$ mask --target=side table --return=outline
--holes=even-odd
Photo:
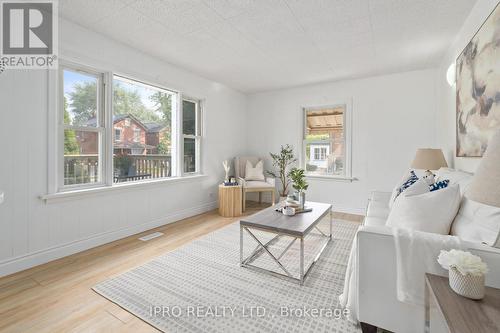
[[[500,332],[500,289],[486,287],[484,299],[477,301],[463,297],[455,293],[449,286],[448,278],[427,273],[425,281],[425,332],[456,332],[465,333]]]
[[[234,217],[242,215],[242,185],[229,186],[219,185],[219,214],[224,217]]]

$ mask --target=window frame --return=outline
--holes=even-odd
[[[353,180],[352,173],[352,100],[344,103],[335,103],[316,106],[304,106],[301,108],[302,118],[302,126],[301,143],[302,147],[299,160],[301,168],[306,170],[307,158],[307,143],[313,143],[306,139],[307,133],[307,112],[333,108],[344,107],[344,112],[343,117],[344,157],[345,161],[344,166],[344,171],[342,175],[337,175],[327,174],[323,175],[313,174],[306,172],[306,177],[311,178],[322,178],[336,180]],[[330,143],[334,141],[333,139],[321,139],[313,142],[322,143]]]
[[[182,95],[181,97],[180,110],[181,108],[180,117],[180,121],[181,125],[179,128],[181,138],[180,140],[181,144],[179,146],[181,151],[180,155],[180,159],[182,159],[182,163],[180,171],[182,176],[186,175],[190,176],[194,175],[201,174],[201,151],[203,135],[203,113],[202,100]],[[195,104],[195,135],[184,134],[183,121],[184,117],[183,102],[185,101],[190,102]],[[185,139],[195,139],[195,172],[184,172],[184,149]]]
[[[85,65],[80,61],[61,59],[59,68],[54,71],[49,71],[48,77],[49,91],[48,103],[50,112],[48,118],[49,126],[48,173],[47,194],[40,197],[45,200],[81,193],[82,194],[108,189],[114,189],[125,188],[129,186],[148,186],[165,182],[196,179],[203,176],[201,159],[202,155],[203,122],[202,99],[183,96],[182,92],[175,89],[167,88],[163,85],[143,79],[138,79],[133,75],[109,69],[102,69],[92,65]],[[115,140],[113,117],[113,81],[116,76],[140,84],[153,87],[170,92],[176,96],[173,98],[172,115],[171,177],[167,177],[126,182],[115,184],[113,180],[113,155]],[[67,127],[64,123],[64,70],[68,70],[98,77],[98,127],[85,127],[80,129],[99,133],[99,182],[83,184],[64,185],[64,131]],[[197,103],[197,126],[200,132],[193,136],[196,140],[196,172],[183,173],[184,169],[183,150],[184,146],[182,128],[182,108],[182,99],[184,99]]]
[[[107,150],[105,145],[108,136],[106,116],[106,92],[105,94],[107,73],[88,66],[64,61],[61,61],[57,71],[58,79],[58,83],[57,88],[58,92],[57,105],[57,133],[58,139],[56,152],[57,151],[56,186],[57,192],[62,192],[71,191],[77,189],[85,189],[101,187],[106,185],[108,181],[108,176],[106,171],[108,162],[106,158]],[[64,178],[64,139],[66,130],[72,130],[84,132],[93,132],[98,134],[98,182],[90,183],[65,185]],[[97,108],[96,127],[78,126],[68,125],[64,123],[64,73],[66,70],[94,77],[97,79]]]

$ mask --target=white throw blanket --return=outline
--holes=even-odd
[[[425,273],[429,273],[443,276],[447,275],[447,271],[442,268],[436,260],[441,250],[460,249],[463,247],[458,237],[453,236],[429,233],[405,229],[394,228],[393,233],[395,241],[397,273],[397,297],[399,301],[419,305],[424,305]]]

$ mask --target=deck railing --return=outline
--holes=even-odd
[[[98,155],[92,154],[87,155],[64,155],[64,181],[65,185],[88,183],[94,183],[99,181],[99,174]],[[171,176],[171,155],[129,155],[126,157],[130,158],[130,169],[123,172],[124,176],[138,176],[143,175],[143,177],[136,179],[152,178],[162,178]],[[115,172],[114,182],[119,181]],[[133,180],[133,177],[124,180]],[[185,162],[192,163],[189,160]]]
[[[131,159],[131,165],[136,175],[143,175],[147,174],[150,175],[150,178],[162,178],[171,176],[171,156],[165,155],[158,155],[131,155],[127,156]]]

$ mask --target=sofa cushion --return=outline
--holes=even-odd
[[[464,197],[463,197],[459,211],[453,222],[451,230],[451,234],[460,237],[461,239],[475,243],[484,243],[490,246],[494,246],[500,249],[500,208],[483,204]]]
[[[386,222],[387,219],[385,218],[370,216],[366,216],[368,217],[365,217],[363,225],[368,226],[385,226]]]
[[[399,184],[396,185],[392,192],[391,198],[389,202],[389,207],[392,208],[392,206],[398,196],[404,191],[418,181],[418,177],[415,172],[414,170],[411,170],[402,180]]]
[[[463,195],[468,186],[472,180],[473,174],[467,172],[456,170],[449,168],[441,168],[437,171],[436,178],[437,182],[445,180],[449,180],[449,185],[453,185],[457,184],[459,185],[461,194]]]
[[[430,192],[430,187],[428,183],[427,179],[419,179],[419,180],[412,185],[412,186],[405,190],[401,196],[409,196],[418,195]]]
[[[457,213],[460,202],[460,191],[458,185],[454,185],[444,189],[423,194],[411,196],[402,196],[395,201],[387,221],[387,225],[391,227],[406,228],[419,231],[435,233],[447,235],[450,231],[450,226]]]
[[[448,186],[450,181],[447,178],[446,180],[438,181],[430,185],[430,191],[434,191],[445,188]]]

